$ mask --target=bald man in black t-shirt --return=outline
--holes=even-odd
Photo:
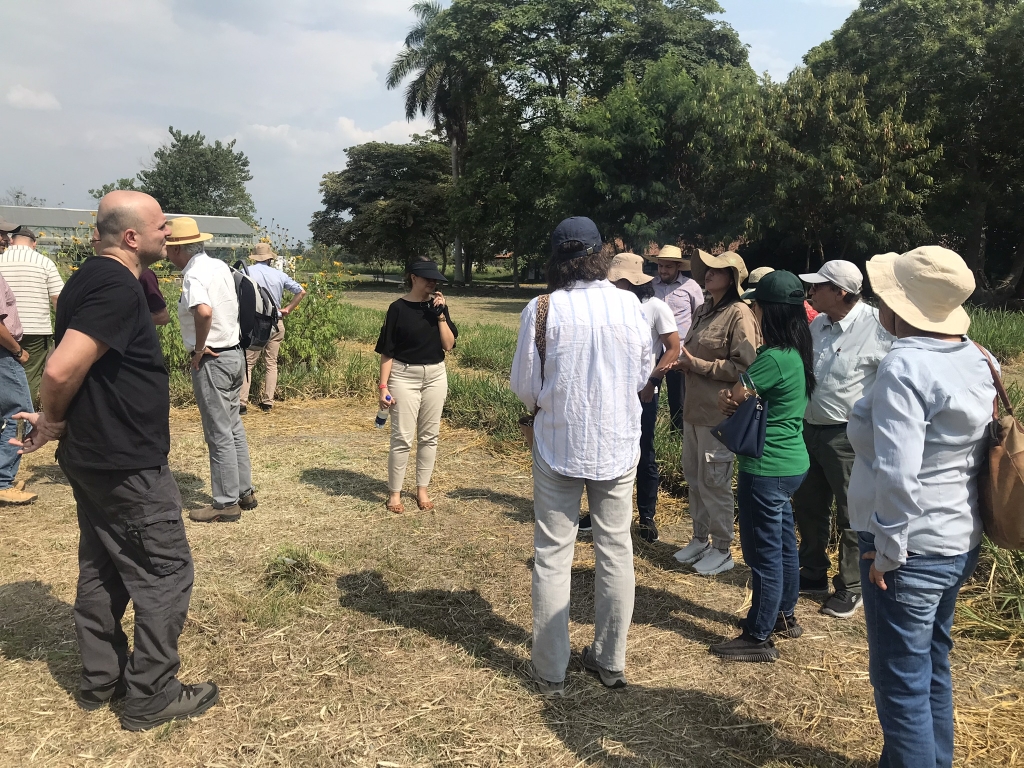
[[[50,440],[61,440],[56,455],[75,492],[80,530],[79,579],[74,615],[83,668],[77,702],[92,711],[118,696],[126,696],[121,725],[128,730],[146,730],[176,719],[198,716],[218,701],[216,684],[184,685],[175,678],[180,665],[177,647],[188,609],[195,572],[181,514],[182,500],[167,463],[170,444],[168,375],[153,321],[138,277],[142,269],[163,257],[169,225],[156,200],[139,192],[115,191],[102,198],[97,215],[98,255],[88,258],[64,288],[56,312],[56,347],[46,364],[40,391],[43,412],[17,415],[31,422],[34,429],[24,441],[23,452],[31,452]],[[132,654],[120,622],[130,599],[135,608],[135,640]]]

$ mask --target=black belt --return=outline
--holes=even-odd
[[[241,349],[240,344],[236,344],[236,345],[228,347],[220,348],[209,348],[211,352],[218,354],[228,351]]]

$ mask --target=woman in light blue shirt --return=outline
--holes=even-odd
[[[879,765],[888,768],[951,767],[953,762],[953,708],[949,655],[955,602],[960,588],[975,570],[982,533],[978,507],[977,477],[985,457],[996,392],[985,354],[965,337],[971,321],[961,304],[975,291],[974,275],[957,253],[932,245],[901,255],[887,254],[868,261],[867,272],[873,289],[880,299],[879,321],[897,340],[879,367],[873,391],[855,406],[847,431],[856,455],[849,491],[850,522],[859,537],[871,676],[884,743]]]

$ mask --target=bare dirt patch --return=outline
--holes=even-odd
[[[199,720],[137,735],[120,730],[114,711],[82,712],[73,703],[79,664],[71,612],[75,589],[77,532],[73,497],[50,453],[29,457],[22,474],[41,495],[32,507],[4,507],[0,536],[0,766],[500,766],[870,766],[881,742],[869,688],[863,620],[837,622],[817,615],[817,603],[802,600],[797,613],[808,634],[781,645],[782,661],[774,665],[726,665],[707,654],[707,644],[733,635],[732,621],[745,602],[748,572],[741,566],[713,581],[677,569],[671,544],[637,547],[637,600],[628,661],[629,689],[608,692],[573,660],[565,699],[548,704],[534,696],[528,677],[532,535],[531,482],[525,453],[494,455],[479,432],[444,427],[435,482],[437,511],[396,516],[384,511],[387,436],[372,427],[372,410],[351,401],[291,401],[246,417],[261,506],[234,525],[186,524],[196,560],[196,584],[181,647],[184,681],[215,679],[222,687],[222,702]],[[954,655],[959,766],[1015,765],[1020,761],[1024,681],[1013,645],[961,641]],[[207,458],[196,411],[172,413],[172,465],[188,506],[209,502]],[[593,549],[581,541],[575,561],[571,634],[575,651],[592,640]],[[664,497],[660,514],[665,542],[684,542],[689,534],[683,501]],[[280,579],[283,550],[292,561],[306,553],[320,564],[298,580]]]

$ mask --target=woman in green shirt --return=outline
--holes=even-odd
[[[765,340],[748,372],[757,394],[766,402],[767,424],[763,455],[759,458],[739,456],[738,497],[741,549],[752,574],[752,605],[746,618],[740,622],[743,631],[739,638],[710,647],[713,653],[728,660],[769,662],[779,658],[771,634],[797,638],[803,632],[793,616],[799,593],[799,565],[791,496],[800,486],[808,470],[809,461],[802,435],[803,416],[815,384],[812,365],[812,342],[804,308],[804,289],[798,277],[790,272],[778,271],[768,274],[742,298],[754,300],[753,310]],[[722,412],[733,414],[740,403],[755,394],[739,383],[732,389],[721,390],[719,403]]]

